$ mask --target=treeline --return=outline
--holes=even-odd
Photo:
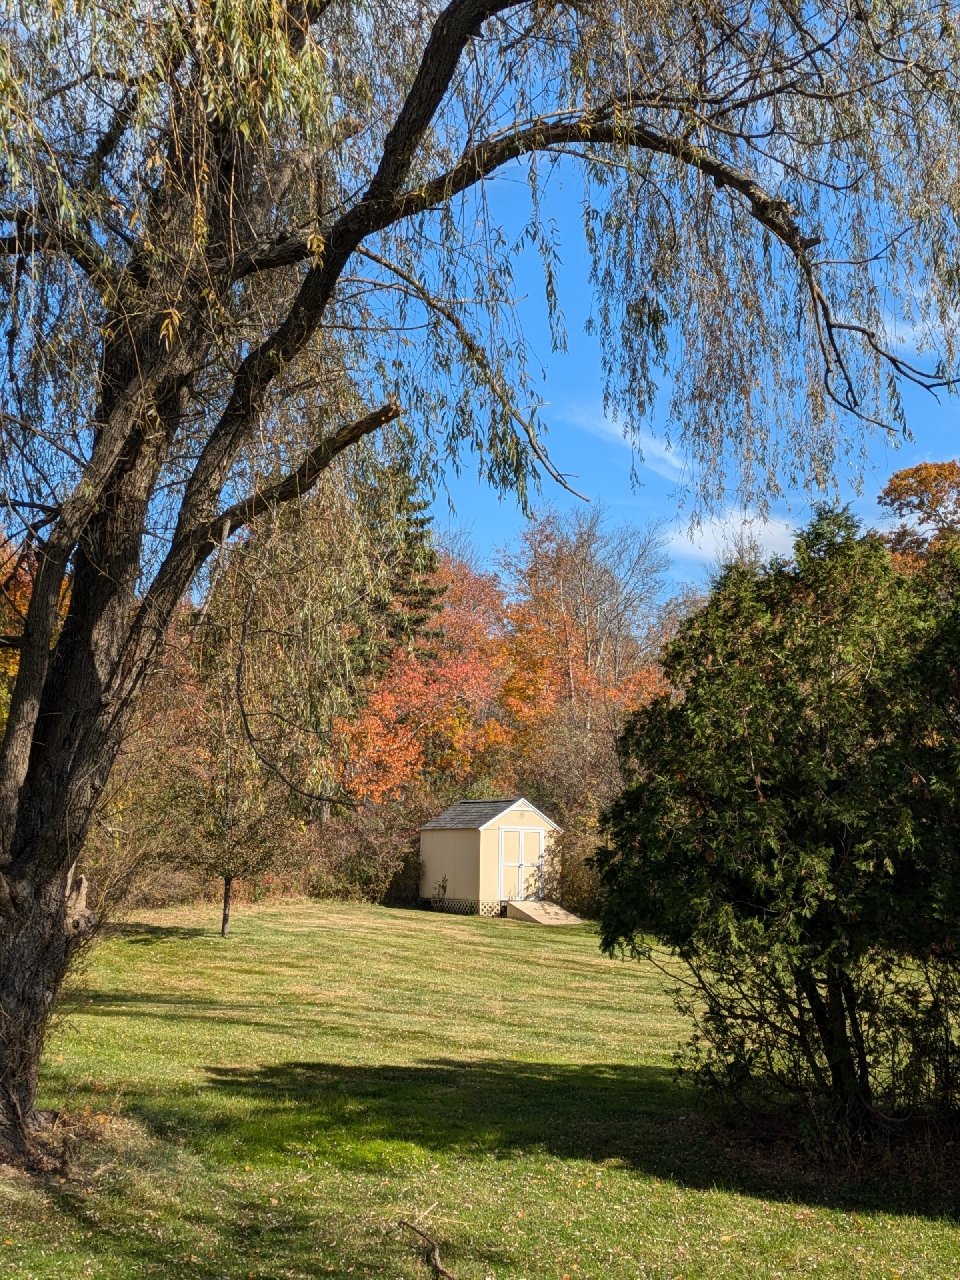
[[[493,572],[479,568],[466,544],[440,542],[426,513],[425,487],[398,439],[338,468],[309,500],[259,520],[242,540],[223,547],[197,598],[183,605],[169,631],[162,666],[147,689],[136,724],[121,753],[81,858],[101,909],[122,898],[157,904],[183,900],[223,883],[225,928],[236,883],[249,893],[269,891],[412,902],[419,896],[418,833],[421,823],[457,798],[524,794],[562,825],[558,879],[549,892],[576,911],[595,912],[596,880],[588,861],[596,846],[598,817],[620,789],[615,743],[628,713],[661,689],[657,664],[664,560],[656,533],[616,527],[593,508],[566,518],[549,509],[531,518],[520,541]]]

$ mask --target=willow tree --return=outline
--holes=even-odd
[[[7,1148],[26,1152],[33,1138],[38,1061],[48,1013],[71,954],[93,925],[70,870],[138,693],[176,605],[218,546],[259,513],[305,492],[337,455],[400,414],[438,461],[475,450],[482,475],[520,492],[549,465],[524,336],[513,307],[516,253],[540,253],[556,342],[561,343],[559,255],[547,204],[551,171],[579,172],[610,405],[638,424],[650,410],[660,376],[670,376],[676,423],[691,459],[718,483],[726,461],[746,483],[768,491],[785,461],[815,480],[829,469],[841,438],[835,419],[896,422],[900,381],[942,382],[953,360],[949,321],[958,300],[958,16],[952,4],[720,0],[683,6],[661,0],[351,0],[10,0],[0,38],[0,281],[3,294],[2,487],[9,537],[29,544],[39,564],[19,646],[19,668],[0,757],[0,1125]],[[900,297],[913,327],[941,344],[928,374],[890,347],[888,306]],[[515,243],[497,224],[494,178],[529,178],[529,219]],[[66,578],[71,602],[61,626],[56,605]]]

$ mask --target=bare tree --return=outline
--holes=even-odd
[[[402,413],[439,460],[472,446],[487,477],[522,494],[537,469],[549,471],[523,337],[512,310],[514,249],[487,202],[491,178],[510,169],[529,175],[531,200],[522,246],[541,255],[558,344],[557,252],[544,202],[552,168],[579,166],[610,400],[632,422],[649,410],[660,371],[670,372],[689,456],[715,481],[728,461],[769,489],[786,448],[812,478],[828,471],[837,447],[832,406],[866,422],[897,415],[897,380],[938,386],[950,373],[957,288],[957,11],[949,4],[791,3],[558,0],[149,0],[22,0],[0,30],[0,282],[5,318],[0,487],[11,538],[29,543],[37,563],[0,759],[0,1132],[10,1154],[30,1152],[39,1057],[49,1012],[72,952],[94,924],[70,871],[132,708],[175,607],[217,547],[256,515],[306,492],[336,456]],[[901,298],[923,332],[942,330],[941,362],[927,375],[889,345],[884,307]],[[71,600],[61,628],[57,605],[66,578]]]
[[[177,821],[167,823],[167,833],[177,835],[176,845],[163,851],[174,865],[189,866],[223,881],[221,935],[228,937],[235,881],[295,863],[302,843],[290,838],[294,827],[283,812],[283,794],[277,795],[278,781],[266,773],[250,745],[240,723],[229,670],[221,667],[196,685],[204,706],[196,708],[194,721],[199,750],[185,756],[183,764],[171,780],[166,800]]]
[[[656,526],[614,525],[601,505],[565,517],[552,510],[542,514],[526,527],[518,553],[505,555],[503,565],[511,594],[550,620],[565,670],[567,702],[576,707],[589,702],[593,688],[620,688],[636,670],[651,661],[649,634],[667,565],[662,534]]]

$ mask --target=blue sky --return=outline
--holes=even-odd
[[[653,520],[662,524],[671,561],[671,586],[704,582],[732,531],[750,520],[750,530],[770,554],[789,551],[793,528],[805,522],[818,495],[789,490],[764,524],[733,502],[690,527],[693,478],[682,456],[665,446],[663,419],[644,434],[642,460],[624,440],[619,426],[603,417],[599,342],[583,332],[590,304],[585,252],[579,230],[576,180],[565,186],[561,180],[551,183],[551,213],[562,230],[561,296],[567,325],[568,351],[552,354],[544,314],[540,268],[535,256],[517,264],[516,276],[528,293],[519,305],[523,329],[546,372],[541,392],[547,404],[542,416],[550,428],[546,443],[552,461],[590,501],[602,503],[613,522],[644,525]],[[908,427],[914,437],[893,448],[887,434],[877,431],[868,441],[866,462],[860,476],[848,473],[835,476],[838,496],[871,525],[883,522],[875,498],[892,471],[923,461],[950,458],[959,454],[960,398],[942,395],[940,401],[916,387],[904,391]],[[470,460],[465,460],[461,476],[447,476],[447,492],[439,495],[434,509],[440,527],[466,531],[483,561],[492,562],[498,548],[516,539],[525,520],[514,498],[502,498],[478,480]],[[507,225],[520,223],[519,185],[514,179],[494,205]],[[569,510],[579,501],[547,478],[538,502]]]

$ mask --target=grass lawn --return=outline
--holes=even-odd
[[[645,967],[603,959],[589,928],[561,929],[358,906],[300,904],[239,909],[230,941],[216,936],[216,908],[152,914],[124,927],[100,945],[67,1001],[66,1018],[51,1044],[43,1082],[43,1105],[65,1109],[88,1137],[76,1147],[70,1178],[42,1184],[17,1176],[0,1177],[0,1274],[4,1277],[154,1277],[249,1280],[331,1276],[426,1280],[433,1275],[403,1217],[439,1241],[443,1263],[458,1279],[609,1280],[645,1277],[960,1277],[960,1207],[914,1184],[878,1179],[842,1184],[782,1162],[777,1151],[704,1115],[670,1073],[670,1054],[683,1031],[658,975]]]

